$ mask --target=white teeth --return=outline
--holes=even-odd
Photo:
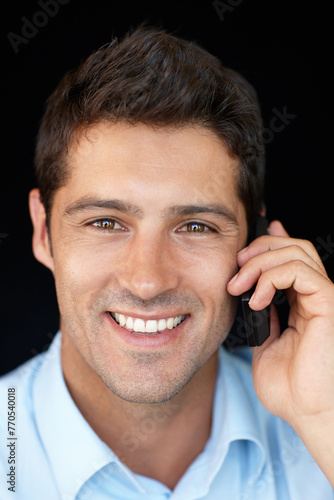
[[[158,322],[158,330],[161,331],[166,329],[167,327],[166,320],[164,319],[160,319]]]
[[[134,322],[133,329],[134,331],[139,332],[145,333],[146,330],[145,325],[145,321],[141,319],[137,318]]]
[[[132,317],[128,317],[126,323],[126,328],[130,330],[133,329],[133,319]]]
[[[175,317],[171,317],[166,319],[154,320],[147,320],[146,323],[143,319],[135,318],[118,313],[111,313],[112,316],[120,326],[124,327],[130,331],[134,332],[143,333],[155,333],[160,332],[167,329],[172,329],[179,325],[185,318],[185,315]]]
[[[157,332],[158,327],[157,322],[156,320],[149,320],[147,321],[146,322],[146,332],[149,333],[153,333]]]
[[[119,322],[120,326],[124,326],[126,323],[126,319],[124,315],[120,314],[119,315]]]
[[[166,323],[168,329],[173,329],[174,325],[174,318],[168,318],[168,319]]]

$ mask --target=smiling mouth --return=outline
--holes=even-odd
[[[186,316],[184,315],[155,320],[149,320],[145,321],[142,319],[124,315],[116,312],[110,312],[111,317],[114,319],[117,324],[126,329],[134,334],[141,335],[145,335],[149,334],[152,335],[161,334],[165,329],[171,330],[175,328],[185,320]]]

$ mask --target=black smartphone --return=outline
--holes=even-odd
[[[249,301],[255,289],[256,285],[254,285],[252,289],[242,294],[241,299],[243,313],[246,331],[247,333],[247,344],[252,347],[262,345],[269,336],[270,334],[270,305],[263,310],[257,311],[252,310],[249,305]],[[268,234],[267,230],[268,222],[266,218],[262,216],[258,216],[253,228],[251,229],[248,243],[260,236]]]

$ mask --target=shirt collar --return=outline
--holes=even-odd
[[[60,351],[61,336],[59,332],[54,339],[49,349],[45,354],[44,362],[37,375],[33,392],[34,406],[37,424],[41,438],[63,500],[68,500],[72,499],[86,480],[93,474],[107,464],[118,459],[105,443],[99,438],[86,421],[74,403],[67,389],[62,373]]]
[[[222,466],[227,455],[230,444],[234,441],[245,440],[252,448],[251,453],[252,459],[249,465],[249,482],[254,483],[261,474],[266,461],[265,442],[261,422],[258,417],[256,408],[259,403],[253,386],[250,360],[245,361],[235,355],[231,355],[225,348],[221,347],[219,351],[219,360],[213,407],[212,426],[210,437],[203,451],[192,464],[185,475],[180,481],[174,491],[178,498],[183,498],[183,493],[189,493],[189,484],[192,484],[193,493],[204,496],[208,491],[211,483]]]
[[[221,447],[226,448],[231,441],[240,440],[247,440],[253,443],[252,463],[250,465],[250,473],[254,483],[261,473],[265,464],[266,455],[265,448],[265,438],[264,434],[265,430],[258,411],[259,403],[257,396],[254,389],[251,362],[251,348],[245,347],[240,349],[241,354],[249,359],[246,360],[236,354],[232,355],[225,348],[221,347],[219,355],[221,373],[217,380],[224,386],[221,390],[223,397],[222,399],[217,392],[215,406],[216,415],[222,415],[221,421],[217,423],[217,429],[213,428],[213,432],[217,433],[216,440],[220,436]],[[261,405],[261,416],[264,410]]]

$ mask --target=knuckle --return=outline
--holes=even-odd
[[[289,248],[290,252],[294,257],[296,255],[301,256],[299,257],[305,256],[305,251],[302,246],[301,246],[297,244],[292,244]],[[293,260],[299,260],[297,258]]]
[[[317,262],[316,255],[317,257],[317,253],[312,243],[307,240],[303,240],[303,242],[300,247],[298,244],[291,245],[290,249],[291,255],[292,260],[298,260],[302,261],[311,265],[312,262]]]
[[[309,240],[303,239],[302,242],[303,247],[304,247],[306,252],[310,255],[318,254],[314,246]]]
[[[294,259],[291,263],[293,267],[293,270],[298,274],[303,271],[303,270],[305,267],[305,263],[303,260],[299,259]]]

